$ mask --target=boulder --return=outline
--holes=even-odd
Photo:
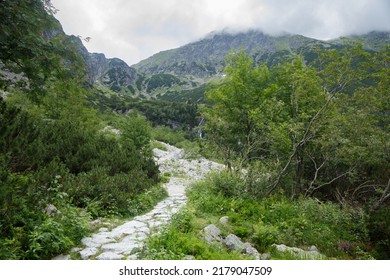
[[[229,217],[228,216],[224,216],[219,219],[219,223],[224,225],[228,224],[229,220]]]
[[[253,258],[254,259],[258,260],[263,259],[260,256],[259,252],[249,243],[247,241],[245,244],[244,242],[245,249],[244,247],[243,254],[244,254]]]
[[[244,243],[242,242],[240,238],[233,234],[230,234],[225,238],[224,243],[228,249],[228,250],[233,251],[239,251],[240,253],[243,252],[246,247]]]
[[[52,217],[57,214],[61,214],[61,212],[52,204],[48,204],[44,210],[44,214],[45,212],[48,216]]]
[[[315,246],[311,246],[309,247],[310,251],[306,251],[300,248],[294,247],[290,247],[283,244],[273,244],[273,245],[278,251],[283,252],[287,252],[300,259],[324,259],[325,257],[324,255],[320,254]]]
[[[263,253],[260,258],[262,260],[270,260],[271,258],[271,256],[267,253]]]
[[[223,237],[222,237],[220,229],[215,226],[214,224],[211,224],[207,226],[200,232],[200,236],[204,238],[209,244],[216,242],[222,243],[223,241]]]
[[[313,246],[309,246],[307,249],[307,251],[318,252],[318,248],[316,246],[312,245]]]

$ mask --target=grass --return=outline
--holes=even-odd
[[[158,141],[152,141],[150,144],[151,149],[157,148],[158,149],[163,150],[161,151],[166,151],[168,150],[166,146],[162,143]]]
[[[267,253],[271,255],[271,259],[305,259],[310,257],[289,252],[279,252],[271,245],[276,244],[283,244],[304,249],[314,244],[322,255],[317,258],[322,259],[373,259],[367,245],[368,241],[367,218],[363,210],[348,208],[343,208],[333,203],[321,203],[312,199],[306,199],[290,200],[282,195],[278,195],[265,199],[253,199],[232,195],[225,195],[229,192],[225,189],[221,191],[219,186],[239,188],[239,182],[227,184],[224,180],[228,177],[221,175],[212,175],[207,179],[192,186],[188,193],[189,200],[186,208],[177,215],[171,225],[166,228],[160,236],[155,236],[148,241],[147,248],[143,252],[143,257],[149,259],[183,259],[187,255],[191,255],[198,259],[240,259],[245,257],[236,253],[228,252],[225,248],[209,246],[198,236],[201,229],[212,223],[221,229],[223,236],[233,233],[239,237],[245,242],[249,242],[261,253]],[[229,216],[229,223],[223,225],[218,222],[222,216]]]
[[[204,240],[199,235],[200,228],[204,223],[198,224],[192,212],[189,208],[184,208],[176,214],[174,216],[171,224],[162,229],[161,234],[152,236],[148,239],[145,247],[140,253],[140,259],[168,260],[181,260],[189,258],[199,259],[216,260],[245,259],[247,258],[236,252],[229,252],[224,248],[218,244],[210,245]]]

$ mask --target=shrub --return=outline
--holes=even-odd
[[[127,201],[127,204],[125,208],[125,212],[127,215],[134,216],[139,215],[152,209],[157,202],[161,200],[167,196],[167,191],[163,188],[160,186],[156,186],[151,188],[144,192],[137,195],[131,199]]]
[[[27,252],[27,259],[47,259],[54,255],[62,252],[69,248],[72,244],[71,239],[65,235],[65,231],[62,225],[58,222],[51,218],[48,218],[41,223],[35,226],[33,230],[29,235],[29,248]]]
[[[141,253],[141,257],[144,259],[183,259],[188,255],[193,256],[197,259],[210,260],[222,260],[243,259],[245,258],[238,253],[234,252],[227,252],[222,246],[211,246],[198,236],[198,231],[192,222],[193,220],[193,214],[187,209],[183,209],[173,216],[172,223],[162,230],[161,234],[151,236],[147,241],[146,245]]]
[[[260,221],[254,226],[255,232],[251,237],[251,241],[255,246],[259,252],[265,252],[269,250],[272,244],[276,243],[278,241],[279,237],[279,231],[277,227],[272,225],[266,225],[261,221]]]
[[[376,211],[370,213],[368,224],[369,233],[370,239],[374,247],[374,254],[376,258],[381,259],[390,259],[390,222],[389,218],[390,214],[390,209],[384,205],[383,207]]]
[[[79,207],[90,209],[94,209],[93,212],[94,217],[119,214],[124,215],[128,215],[128,203],[138,195],[152,187],[156,182],[149,178],[144,174],[138,170],[128,173],[120,173],[109,176],[109,168],[105,167],[97,167],[87,173],[81,173],[77,175],[70,175],[64,182],[64,186],[67,193],[71,196],[73,203]]]
[[[184,131],[170,129],[169,127],[163,126],[156,126],[152,131],[152,138],[155,140],[167,143],[172,145],[176,145],[177,143],[182,142],[186,140]]]
[[[194,214],[198,217],[210,220],[217,220],[224,215],[229,216],[229,231],[254,244],[259,251],[264,252],[270,250],[273,243],[283,244],[305,248],[312,245],[318,246],[319,251],[329,257],[344,258],[371,258],[366,245],[369,241],[367,216],[362,209],[342,207],[334,203],[322,202],[312,199],[302,199],[290,200],[282,194],[265,199],[254,199],[250,196],[245,196],[232,195],[236,190],[244,188],[238,178],[223,172],[221,175],[215,174],[203,181],[194,184],[188,193],[190,206],[194,207]],[[343,244],[349,244],[346,248]]]

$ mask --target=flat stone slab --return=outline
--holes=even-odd
[[[96,257],[97,260],[120,260],[124,257],[123,255],[111,252],[105,252],[101,254]]]
[[[103,244],[112,242],[116,241],[111,236],[107,236],[105,232],[104,234],[95,234],[90,237],[84,238],[82,240],[82,244],[83,244],[88,247],[92,247],[96,248],[101,246]]]
[[[143,228],[147,225],[145,223],[137,220],[133,220],[131,221],[126,223],[120,226],[119,226],[112,230],[112,233],[116,236],[120,237],[122,235],[126,235],[134,233],[138,228]]]
[[[96,248],[86,248],[78,253],[80,254],[80,255],[83,260],[84,258],[84,260],[89,258],[95,255],[98,251],[98,249]]]
[[[106,244],[101,247],[101,249],[105,252],[110,252],[121,253],[132,254],[130,253],[134,250],[132,249],[140,248],[140,243],[137,241],[132,241],[127,240],[127,242],[113,243]]]
[[[51,260],[70,260],[71,258],[71,256],[69,255],[60,255],[55,257]]]

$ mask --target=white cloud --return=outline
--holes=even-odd
[[[285,31],[320,39],[328,39],[352,33],[362,33],[374,30],[390,30],[390,1],[386,0],[242,0],[194,0],[188,1],[173,0],[51,0],[60,11],[56,16],[62,24],[66,33],[93,38],[86,46],[91,52],[103,52],[109,57],[118,57],[131,64],[136,63],[159,51],[177,47],[198,39],[213,31],[228,28],[235,30],[243,30],[249,28],[258,28],[270,33]]]

